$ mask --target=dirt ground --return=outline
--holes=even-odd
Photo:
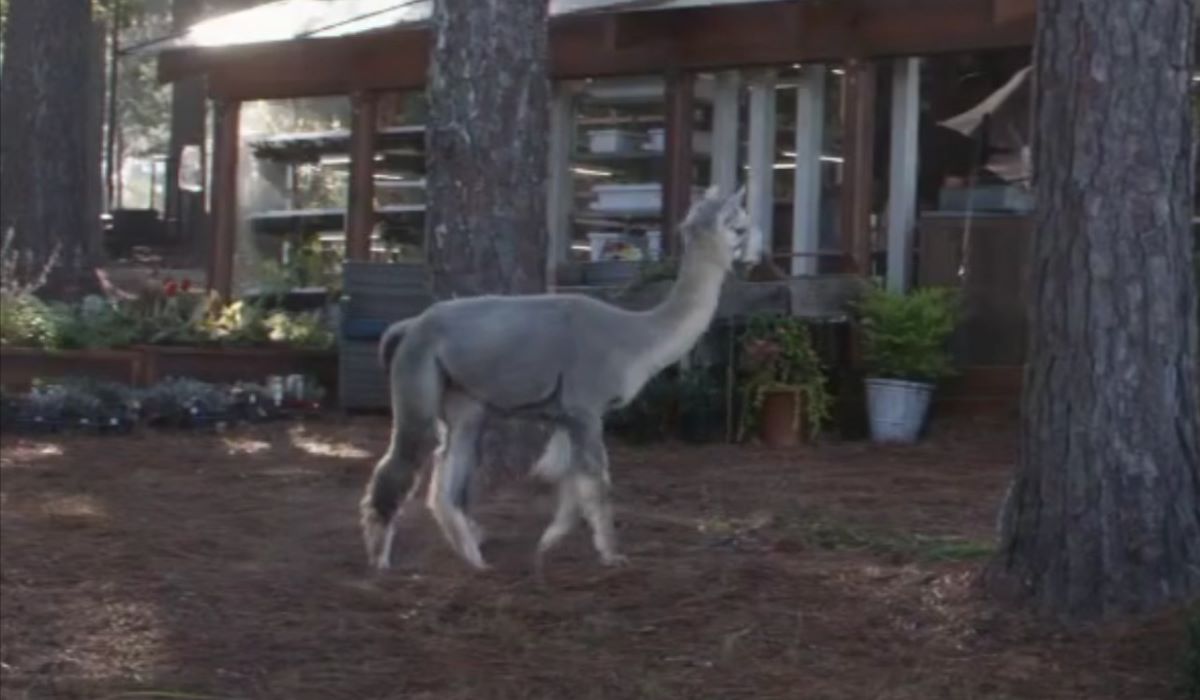
[[[782,451],[726,446],[615,447],[613,465],[620,536],[632,565],[616,570],[598,566],[583,528],[550,557],[545,588],[532,580],[530,553],[552,510],[549,492],[517,479],[497,481],[478,512],[493,538],[484,549],[495,570],[472,574],[444,547],[424,507],[411,507],[399,529],[396,569],[382,576],[366,575],[355,507],[371,465],[387,437],[384,420],[360,418],[251,428],[218,435],[149,433],[127,437],[3,438],[0,563],[0,694],[5,698],[264,698],[295,699],[686,698],[1131,700],[1172,698],[1183,634],[1178,615],[1068,635],[985,600],[976,582],[1013,454],[1012,432],[1001,428],[944,431],[918,447],[881,449],[858,442]]]

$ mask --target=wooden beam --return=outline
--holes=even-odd
[[[711,142],[711,184],[716,186],[721,194],[727,196],[735,192],[739,179],[739,127],[740,75],[735,71],[726,71],[717,74],[713,100],[713,122]]]
[[[570,218],[575,188],[571,170],[571,155],[574,149],[574,85],[558,83],[552,86],[553,92],[550,109],[550,135],[548,157],[547,248],[547,281],[550,292],[554,291],[557,278],[557,267],[568,260],[571,241]]]
[[[374,162],[377,127],[377,113],[378,95],[372,92],[358,92],[351,96],[352,110],[350,145],[350,175],[345,237],[346,247],[346,260],[366,261],[370,260],[371,234],[375,224],[376,215],[374,203]]]
[[[748,81],[749,99],[749,115],[747,196],[748,212],[753,222],[762,232],[765,254],[770,255],[774,252],[773,221],[774,198],[773,187],[776,128],[776,73],[772,70],[757,71]]]
[[[551,76],[562,79],[659,73],[674,69],[698,71],[802,62],[840,61],[856,54],[865,58],[920,55],[977,49],[1031,46],[1036,19],[1026,7],[1034,0],[864,0],[860,2],[797,2],[793,0],[644,12],[557,17],[550,22]],[[167,52],[159,58],[159,78],[169,81],[197,73],[208,73],[210,94],[242,99],[259,99],[351,93],[357,90],[419,89],[423,86],[428,69],[429,37],[424,28],[407,27],[355,35],[203,50],[192,49]]]
[[[796,98],[796,108],[792,235],[792,253],[817,253],[820,249],[820,217],[822,173],[821,160],[824,138],[826,66],[809,64],[801,69]],[[818,270],[819,259],[815,257],[793,257],[791,261],[791,275],[814,275]]]
[[[841,196],[842,214],[842,249],[848,253],[849,271],[863,276],[871,273],[871,221],[873,192],[874,120],[876,81],[875,64],[869,60],[851,59],[845,63],[844,83],[845,107],[843,126],[844,150],[844,171]]]
[[[694,75],[675,72],[666,77],[666,117],[665,150],[666,169],[663,187],[663,228],[661,238],[665,253],[669,254],[682,249],[675,239],[678,227],[690,206],[693,169],[693,148]]]
[[[214,184],[212,202],[213,211],[208,286],[226,300],[232,299],[234,255],[238,224],[238,157],[240,142],[240,102],[235,101],[217,100],[214,105],[215,118],[214,151]]]
[[[913,255],[913,235],[916,221],[918,164],[918,123],[920,115],[920,92],[921,58],[904,58],[895,60],[893,68],[892,103],[887,222],[887,286],[891,291],[901,292],[907,290],[911,281],[911,263]]]

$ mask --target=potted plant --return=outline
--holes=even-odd
[[[877,442],[915,443],[925,421],[933,390],[939,380],[953,373],[952,359],[946,345],[957,324],[959,307],[956,292],[946,288],[920,288],[905,294],[872,287],[858,305],[865,346],[867,408],[872,439]]]
[[[831,398],[826,385],[826,378],[819,358],[813,347],[807,326],[798,318],[760,314],[752,316],[741,340],[741,386],[743,402],[739,439],[756,430],[766,445],[779,447],[790,446],[815,437],[830,414]]]

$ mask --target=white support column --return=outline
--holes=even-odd
[[[916,214],[918,167],[918,124],[920,108],[920,58],[902,58],[895,61],[893,67],[893,84],[889,189],[887,220],[887,289],[894,291],[905,291],[911,283],[911,264]]]
[[[792,237],[792,250],[797,253],[817,253],[820,248],[821,160],[824,138],[824,115],[826,68],[822,65],[808,65],[801,69],[797,91],[796,112]],[[818,257],[792,257],[791,275],[815,275],[818,268]]]
[[[773,248],[773,182],[776,128],[776,72],[771,70],[765,70],[754,75],[748,82],[750,98],[749,110],[748,161],[748,212],[763,234],[765,250],[769,256]]]
[[[574,185],[571,169],[571,154],[573,149],[574,121],[572,84],[555,83],[551,100],[547,192],[547,283],[551,292],[556,287],[555,278],[556,268],[568,259],[570,244],[570,217]]]
[[[713,114],[713,128],[711,142],[711,184],[716,185],[722,195],[732,194],[738,186],[739,110],[739,93],[740,83],[738,71],[727,71],[717,74],[714,93]]]

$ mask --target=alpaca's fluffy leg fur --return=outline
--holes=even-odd
[[[478,461],[478,437],[483,425],[484,407],[461,395],[447,394],[445,406],[447,433],[439,451],[444,451],[443,457],[435,462],[427,502],[435,519],[449,543],[471,566],[481,570],[488,568],[482,556],[479,539],[482,530],[464,512],[469,478]]]

